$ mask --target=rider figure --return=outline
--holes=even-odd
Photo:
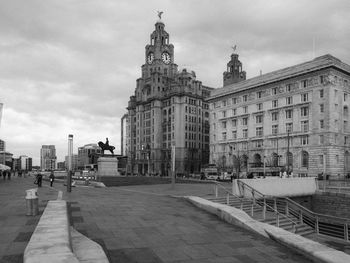
[[[108,147],[109,147],[109,141],[107,137],[106,140],[105,146]]]

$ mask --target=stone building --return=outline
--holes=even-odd
[[[231,81],[224,72],[224,86],[213,91],[209,99],[211,131],[210,140],[210,161],[216,164],[222,170],[232,171],[243,176],[248,173],[252,173],[256,175],[278,175],[281,170],[301,176],[316,176],[321,173],[328,174],[335,177],[342,177],[350,172],[349,162],[350,142],[349,110],[350,100],[350,66],[330,55],[324,55],[307,62],[245,80],[244,77],[236,81]],[[243,76],[242,68],[238,66],[236,76]],[[235,58],[239,56],[233,56],[231,60]]]
[[[77,168],[80,169],[90,169],[97,165],[97,160],[100,155],[101,155],[102,151],[100,147],[95,143],[90,143],[92,144],[87,144],[78,148],[77,163]],[[74,158],[73,160],[73,165],[74,163]]]
[[[142,66],[142,76],[137,80],[135,92],[128,102],[128,118],[125,128],[128,161],[127,174],[155,174],[165,176],[169,174],[171,166],[171,148],[175,145],[175,168],[177,174],[185,174],[199,172],[203,164],[207,164],[209,160],[209,106],[203,99],[209,96],[212,89],[203,85],[196,77],[195,72],[184,69],[178,72],[178,67],[174,62],[174,47],[169,41],[169,34],[165,31],[163,22],[160,20],[155,23],[155,29],[150,36],[150,42],[145,48],[145,62]]]

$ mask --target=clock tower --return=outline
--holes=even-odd
[[[195,72],[184,69],[178,72],[178,67],[174,62],[174,47],[169,41],[169,35],[165,30],[165,26],[161,18],[162,12],[158,12],[159,19],[155,24],[155,29],[150,35],[149,43],[145,47],[144,63],[141,67],[142,71],[141,77],[136,80],[135,94],[129,98],[126,133],[128,161],[127,168],[131,174],[170,176],[172,155],[171,150],[174,145],[176,149],[176,172],[182,174],[199,173],[203,163],[209,163],[209,108],[204,99],[209,96],[212,89],[203,85],[196,78]]]
[[[160,72],[164,75],[171,77],[177,72],[177,66],[174,62],[174,46],[169,43],[169,34],[164,30],[165,25],[160,18],[155,25],[155,29],[150,36],[150,44],[146,45],[145,50],[145,63],[142,67],[142,78],[148,77],[149,73]]]

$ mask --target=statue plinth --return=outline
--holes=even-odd
[[[108,156],[101,156],[103,157],[99,157],[97,161],[98,165],[98,176],[119,176],[118,167],[118,161],[117,157],[112,156],[106,157]]]

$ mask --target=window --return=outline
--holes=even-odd
[[[278,100],[273,100],[272,103],[272,107],[274,108],[278,107]]]
[[[232,98],[232,104],[237,104],[237,98]]]
[[[275,95],[277,94],[277,90],[279,90],[275,87],[276,88],[272,88],[272,94]]]
[[[324,135],[319,135],[319,144],[324,144]]]
[[[302,87],[305,88],[308,86],[308,80],[304,80],[300,83],[302,83]]]
[[[324,120],[320,120],[319,123],[319,128],[322,129],[324,128]]]
[[[226,132],[223,132],[222,135],[222,139],[225,140],[226,140]]]
[[[256,123],[262,123],[263,121],[263,115],[257,115],[256,118]]]
[[[255,142],[255,146],[256,148],[260,148],[263,147],[263,140],[258,140],[256,141]]]
[[[308,168],[309,159],[309,155],[306,151],[302,151],[301,156],[302,160],[301,161],[302,167],[307,168]]]
[[[226,122],[225,120],[223,123],[222,121],[222,128],[225,129],[226,129],[226,125],[227,127]]]
[[[227,103],[225,99],[223,102],[222,100],[222,106],[225,107]]]
[[[247,138],[248,136],[248,129],[243,129],[243,138]]]
[[[257,127],[256,130],[256,136],[258,137],[262,137],[263,135],[263,127]]]
[[[322,165],[324,164],[324,156],[323,155],[319,155],[319,164]]]
[[[292,132],[293,130],[293,123],[286,123],[286,132]]]
[[[346,93],[344,93],[344,102],[347,100],[348,96],[348,94]]]
[[[348,132],[348,122],[346,121],[344,121],[343,126],[344,124],[343,130],[344,128],[344,132]]]
[[[237,137],[237,131],[232,131],[232,139],[236,139]]]
[[[292,119],[293,117],[293,111],[294,110],[290,109],[285,111],[286,113],[286,119]]]
[[[237,113],[236,107],[235,109],[232,109],[232,114],[234,117]]]
[[[278,133],[278,125],[272,125],[272,133],[273,135],[277,135]]]
[[[232,121],[232,126],[235,127],[237,126],[237,121],[238,120],[234,119]]]
[[[304,132],[308,132],[309,130],[309,121],[307,120],[305,121],[301,121],[301,131]]]
[[[291,92],[292,88],[292,84],[287,84],[286,86],[286,90],[287,92]]]
[[[335,104],[335,111],[338,111],[339,107],[339,105],[337,104]]]
[[[303,93],[305,94],[301,94],[301,101],[303,102],[307,102],[308,100],[308,93]]]
[[[291,105],[293,102],[293,97],[287,97],[286,100],[286,105]]]
[[[243,108],[243,113],[246,113],[244,114],[248,113],[248,107],[246,106],[244,107]]]
[[[322,88],[319,92],[319,97],[322,98],[324,97],[324,91]]]
[[[322,85],[325,81],[325,79],[323,75],[321,75],[320,78],[320,82]]]
[[[260,103],[258,104],[257,105],[257,110],[260,111],[263,109],[263,105],[264,104]]]
[[[242,96],[243,102],[246,102],[248,99],[248,95],[244,95]]]
[[[248,118],[243,118],[242,121],[242,125],[246,126],[248,122]]]
[[[320,113],[324,113],[324,104],[320,104]]]
[[[272,121],[277,121],[278,119],[278,112],[272,112],[271,118],[272,116]]]
[[[301,145],[308,145],[308,136],[302,136],[301,139]]]
[[[309,114],[309,108],[307,107],[302,107],[301,110],[301,117],[307,117]]]
[[[225,118],[226,116],[226,111],[222,111],[222,117]]]
[[[262,91],[258,91],[260,92],[257,92],[257,98],[262,98]]]

